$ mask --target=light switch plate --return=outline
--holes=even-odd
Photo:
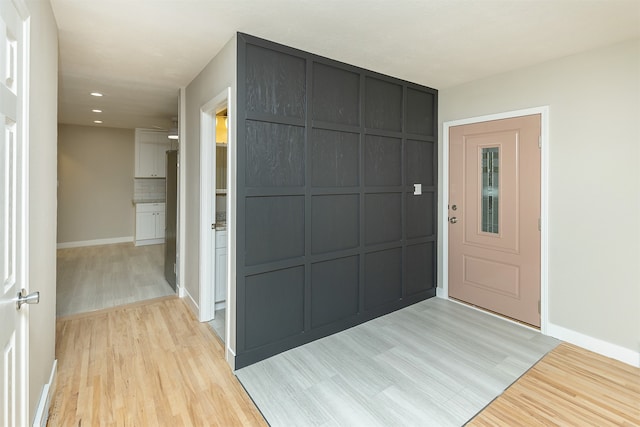
[[[421,195],[422,193],[422,185],[420,184],[414,184],[414,195]]]

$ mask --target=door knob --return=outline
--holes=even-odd
[[[22,289],[18,294],[16,301],[17,309],[20,310],[23,304],[38,304],[40,299],[40,295],[38,291],[27,295],[25,289]]]
[[[450,219],[449,217],[449,222],[453,224],[457,223],[458,221],[457,217],[451,217]]]

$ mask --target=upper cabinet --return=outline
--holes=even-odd
[[[166,178],[166,152],[169,148],[169,141],[167,131],[161,131],[142,129],[136,129],[135,134],[135,178]]]

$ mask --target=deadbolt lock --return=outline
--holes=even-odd
[[[457,205],[453,204],[455,205],[452,205],[451,209],[454,211],[458,210],[457,209]]]

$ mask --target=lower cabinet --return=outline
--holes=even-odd
[[[164,243],[165,231],[165,203],[137,203],[136,208],[135,241],[136,246],[154,244]]]
[[[216,236],[215,263],[215,309],[218,310],[226,307],[227,277],[227,231],[217,231]]]

